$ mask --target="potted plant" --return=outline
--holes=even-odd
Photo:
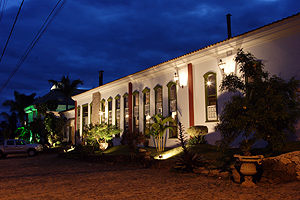
[[[113,137],[113,136],[120,133],[121,131],[120,129],[113,125],[108,124],[104,123],[100,123],[102,124],[90,125],[88,129],[85,133],[85,136],[87,140],[91,140],[96,141],[99,145],[99,149],[104,150],[106,150],[108,146],[108,141],[114,138]]]
[[[261,164],[262,160],[265,157],[262,155],[251,155],[251,150],[253,145],[256,141],[256,139],[255,138],[251,138],[249,139],[245,139],[240,142],[240,147],[243,153],[243,155],[234,155],[234,157],[238,159],[241,164],[240,172],[244,175],[245,175],[245,180],[242,184],[243,186],[248,187],[254,187],[256,186],[254,182],[252,181],[253,177],[251,177],[257,173],[256,166],[257,164]]]

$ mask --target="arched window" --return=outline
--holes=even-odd
[[[172,82],[171,82],[167,84],[168,90],[168,101],[169,115],[173,117],[173,118],[177,123],[177,94],[176,83]],[[173,126],[174,131],[170,130],[169,131],[169,137],[172,138],[177,138],[178,136],[177,125],[175,124],[171,124],[169,125]]]
[[[135,93],[134,91],[132,95],[133,97],[133,130],[139,132],[139,92],[135,91]]]
[[[212,72],[209,72],[204,75],[205,94],[206,112],[206,121],[216,121],[218,120],[217,111],[217,96],[216,77],[216,73]]]
[[[124,131],[128,131],[129,129],[129,100],[128,95],[126,92],[123,96],[124,102]]]
[[[143,91],[143,99],[144,115],[144,133],[147,133],[149,131],[150,125],[150,121],[151,117],[150,112],[150,90],[149,88],[145,88]]]
[[[81,109],[80,111],[80,106],[78,106],[77,109],[77,130],[79,134],[80,126],[80,115],[81,117],[80,113]]]
[[[83,116],[82,125],[82,129],[83,131],[86,130],[86,129],[88,125],[88,104],[84,104],[83,106],[82,104]]]
[[[101,123],[106,123],[105,116],[105,99],[102,99],[100,103],[100,117]]]
[[[117,95],[115,98],[115,126],[119,128],[120,128],[120,95]],[[120,134],[115,135],[116,138],[119,138],[120,136]]]
[[[108,100],[108,124],[112,124],[112,98],[110,98],[112,97],[108,98],[107,102]]]
[[[154,88],[155,92],[155,114],[159,114],[163,115],[163,101],[162,90],[162,86],[158,85]]]

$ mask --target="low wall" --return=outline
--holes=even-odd
[[[296,181],[296,180],[300,181],[300,151],[296,151],[294,152],[287,153],[279,156],[267,158],[264,159],[262,164],[263,172],[262,176],[261,181],[266,181],[274,183]]]

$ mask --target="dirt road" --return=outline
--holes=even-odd
[[[281,199],[300,199],[300,183],[296,182],[284,184],[258,184],[258,188],[245,188],[228,180],[220,180],[193,174],[184,174],[172,173],[165,170],[149,169],[94,163],[83,162],[64,158],[60,158],[55,154],[42,154],[34,157],[29,157],[26,155],[10,155],[5,159],[0,159],[0,199],[35,199],[39,200],[68,199],[190,199]]]

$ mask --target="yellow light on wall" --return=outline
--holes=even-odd
[[[175,83],[176,82],[178,85],[178,86],[182,88],[187,85],[188,78],[187,77],[187,72],[183,69],[180,70],[180,74],[178,68],[174,68],[176,69],[176,73],[175,71],[173,78]]]
[[[177,114],[176,111],[173,111],[172,113],[172,117],[174,120]]]
[[[219,67],[223,73],[223,74],[227,75],[232,74],[235,72],[235,66],[231,63],[227,63],[221,59],[220,60],[218,64]]]
[[[173,77],[174,81],[177,82],[179,81],[179,76],[176,72]]]

